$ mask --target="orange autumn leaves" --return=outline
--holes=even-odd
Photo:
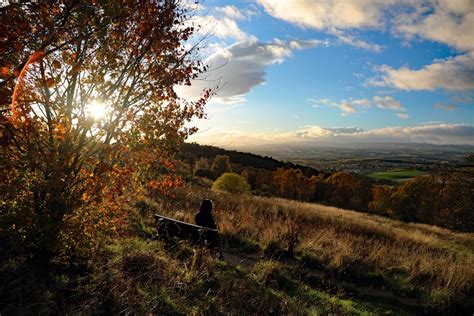
[[[1,74],[5,79],[0,87],[0,133],[2,149],[0,162],[10,180],[1,184],[11,192],[24,190],[33,196],[34,207],[29,212],[39,217],[46,213],[47,220],[38,222],[36,227],[23,227],[40,233],[34,240],[44,237],[48,244],[58,239],[55,234],[66,234],[48,229],[48,227],[68,227],[71,233],[77,229],[85,234],[113,223],[113,230],[118,233],[124,228],[128,218],[128,211],[125,206],[135,197],[150,190],[165,195],[181,183],[171,162],[176,149],[195,129],[186,125],[195,117],[204,117],[203,108],[212,93],[204,90],[202,98],[194,103],[179,98],[174,91],[174,86],[187,83],[205,69],[201,61],[191,58],[194,54],[183,45],[195,31],[185,23],[192,13],[175,2],[124,1],[112,1],[63,3],[56,0],[48,3],[33,2],[11,3],[4,9],[10,23],[1,25],[0,30],[8,37],[0,40]],[[36,184],[27,187],[15,188],[16,179],[27,170],[33,170]],[[94,101],[106,103],[108,107],[107,114],[99,119],[88,113],[88,107]],[[7,197],[14,204],[16,197],[13,193]],[[59,245],[49,244],[47,250],[56,249]]]

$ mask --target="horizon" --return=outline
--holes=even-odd
[[[203,26],[194,41],[206,36],[202,54],[211,69],[189,87],[177,87],[178,96],[194,100],[204,88],[219,88],[205,110],[208,114],[208,119],[190,122],[200,130],[189,141],[229,148],[264,145],[279,145],[298,142],[315,145],[328,142],[344,143],[365,142],[423,143],[445,145],[474,145],[474,31],[474,5],[473,1],[423,1],[415,3],[400,1],[381,3],[374,1],[357,2],[292,0],[283,2],[263,0],[241,2],[209,0],[196,6],[196,16],[189,22]]]
[[[118,314],[367,315],[470,315],[474,309],[474,114],[474,0],[277,0],[63,1],[0,1],[0,56],[0,254],[0,314],[114,315]]]

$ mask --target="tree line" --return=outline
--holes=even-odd
[[[473,231],[474,225],[474,215],[472,211],[474,204],[474,175],[471,168],[451,171],[437,171],[428,175],[416,177],[410,180],[399,183],[385,184],[363,175],[340,171],[330,174],[318,173],[313,169],[312,175],[307,175],[299,168],[286,168],[282,166],[277,167],[272,170],[236,163],[227,155],[217,155],[212,159],[201,157],[195,157],[193,166],[189,168],[195,177],[201,177],[213,180],[218,179],[218,186],[228,188],[231,184],[222,185],[223,179],[219,177],[230,172],[241,175],[249,185],[252,194],[264,196],[272,196],[308,202],[320,203],[337,207],[376,214],[410,222],[426,223],[461,231]]]

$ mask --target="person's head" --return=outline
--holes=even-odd
[[[208,199],[203,199],[200,206],[200,212],[205,213],[210,213],[212,212],[212,208],[213,206],[212,201]]]

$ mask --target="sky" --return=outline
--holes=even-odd
[[[207,119],[191,122],[200,130],[188,140],[227,148],[266,144],[282,144],[290,142],[318,143],[327,141],[342,142],[400,142],[474,145],[474,0],[280,0],[217,1],[207,0],[192,6],[196,9],[194,17],[188,22],[201,27],[198,34],[190,42],[202,40],[200,56],[209,67],[209,71],[193,82],[191,87],[177,87],[178,95],[191,100],[196,99],[204,88],[214,89],[215,94],[206,107]]]

